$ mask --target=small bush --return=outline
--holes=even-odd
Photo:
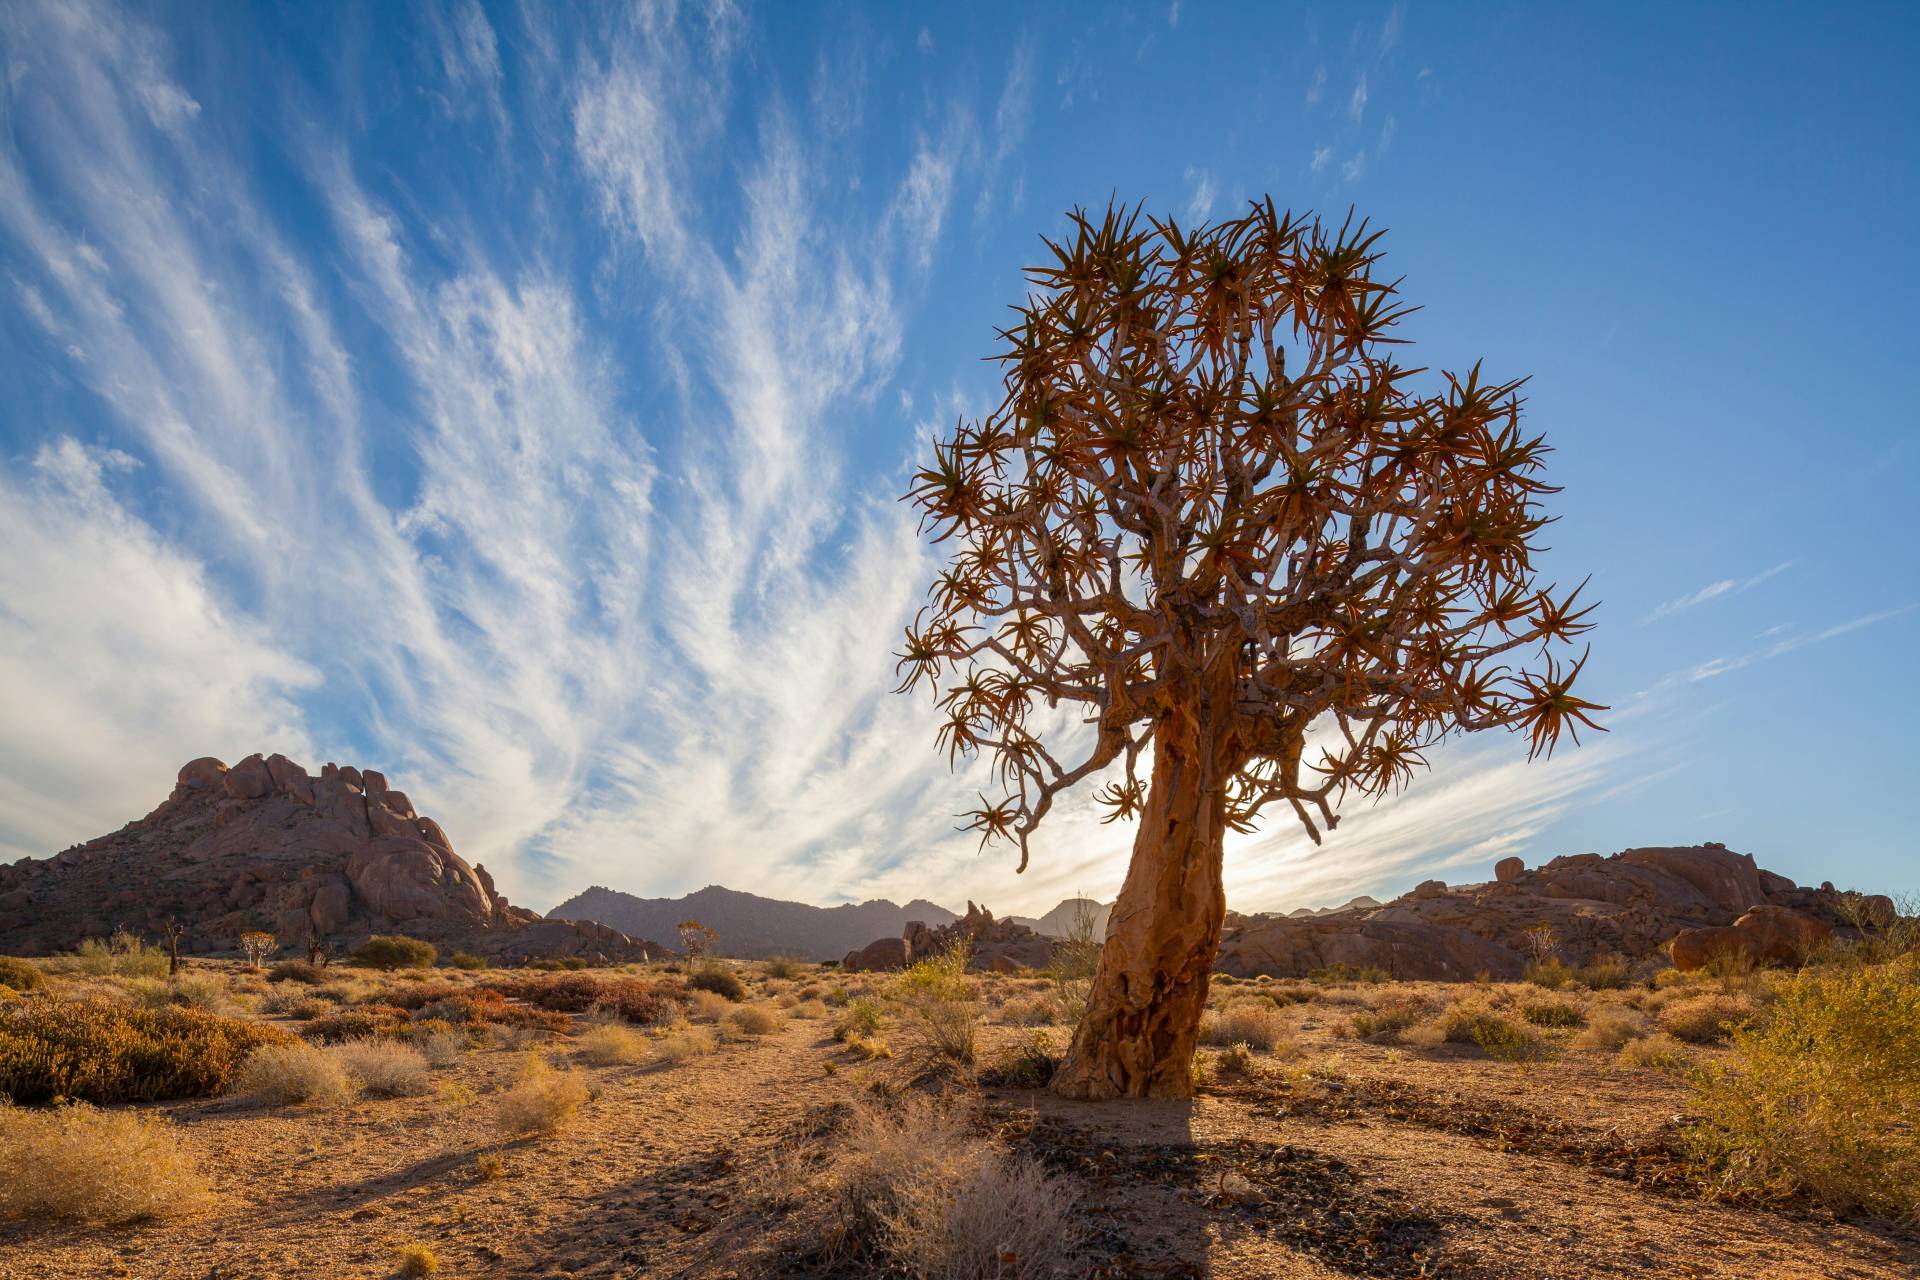
[[[1588,1019],[1586,1027],[1570,1042],[1575,1048],[1610,1051],[1617,1051],[1631,1041],[1646,1037],[1650,1030],[1646,1018],[1634,1011],[1614,1004],[1597,1008]]]
[[[1475,1042],[1490,1056],[1502,1061],[1521,1066],[1550,1059],[1555,1053],[1555,1047],[1524,1022],[1496,1014],[1479,1020],[1474,1029]]]
[[[583,1057],[593,1065],[608,1066],[639,1062],[647,1056],[647,1044],[643,1036],[629,1027],[615,1023],[608,1023],[592,1027],[577,1039],[576,1046]]]
[[[174,1006],[146,1009],[99,1000],[63,1001],[37,999],[0,1005],[0,1095],[26,1105],[62,1098],[101,1104],[206,1096],[222,1092],[249,1054],[263,1045],[293,1043],[294,1037],[280,1029]]]
[[[12,956],[0,955],[0,983],[18,993],[23,993],[39,989],[46,984],[47,979],[38,967],[26,959]]]
[[[718,1047],[718,1039],[711,1029],[682,1021],[668,1026],[654,1043],[654,1052],[659,1061],[677,1063],[714,1053]]]
[[[375,935],[352,953],[357,963],[367,967],[385,970],[410,969],[427,969],[433,966],[438,954],[437,948],[423,940],[400,935]]]
[[[1052,996],[1042,994],[1025,997],[1017,997],[1006,1001],[997,1012],[997,1021],[1009,1026],[1032,1027],[1054,1025],[1060,1021],[1059,1005]]]
[[[1219,1047],[1243,1044],[1255,1049],[1269,1051],[1292,1044],[1286,1019],[1267,1001],[1237,1001],[1218,1013],[1209,1012],[1202,1017],[1200,1036],[1203,1043]]]
[[[782,956],[776,956],[766,960],[766,971],[769,977],[784,980],[792,977],[796,969],[797,962],[790,957]]]
[[[643,1025],[661,1021],[676,1012],[671,1002],[654,983],[634,976],[599,976],[588,973],[564,973],[559,976],[519,980],[493,979],[474,990],[489,990],[553,1012],[572,1013],[593,1012]]]
[[[1699,1044],[1723,1043],[1731,1037],[1735,1028],[1751,1020],[1756,1012],[1752,1001],[1742,996],[1719,993],[1709,993],[1670,1002],[1659,1012],[1659,1023],[1663,1030],[1680,1039]]]
[[[780,1016],[772,1010],[760,1005],[743,1005],[731,1011],[726,1017],[726,1026],[736,1034],[746,1036],[758,1036],[776,1031],[781,1024]]]
[[[441,1264],[435,1252],[427,1245],[420,1243],[410,1243],[395,1251],[397,1274],[410,1280],[416,1280],[433,1275],[440,1270]]]
[[[1551,990],[1562,990],[1574,983],[1576,973],[1556,956],[1527,966],[1524,975],[1527,982]]]
[[[1433,1005],[1428,1000],[1412,994],[1388,994],[1375,1001],[1371,1007],[1353,1016],[1347,1027],[1354,1038],[1377,1043],[1394,1043],[1405,1032],[1431,1015]]]
[[[191,1214],[205,1207],[212,1197],[192,1158],[166,1119],[130,1111],[100,1111],[81,1102],[48,1110],[29,1110],[0,1104],[0,1219],[36,1222],[52,1220],[113,1224]]]
[[[966,973],[970,947],[964,939],[908,967],[896,979],[892,989],[923,1052],[935,1058],[969,1066],[975,1059],[978,1018],[977,994]]]
[[[549,1134],[557,1131],[572,1119],[588,1096],[588,1086],[576,1073],[555,1070],[543,1057],[530,1056],[516,1083],[501,1095],[496,1106],[496,1125],[509,1135]]]
[[[1878,965],[1846,970],[1804,971],[1782,983],[1769,1017],[1760,1025],[1738,1022],[1731,1033],[1737,1066],[1709,1065],[1693,1074],[1701,1120],[1689,1140],[1722,1189],[1776,1197],[1805,1192],[1840,1212],[1860,1210],[1897,1221],[1920,1222],[1920,975],[1909,965]]]
[[[1522,1000],[1520,1004],[1522,1017],[1532,1025],[1549,1028],[1566,1028],[1583,1026],[1586,1021],[1585,1011],[1578,1000],[1556,996],[1539,996]]]
[[[316,987],[326,982],[328,976],[323,969],[307,961],[294,959],[279,962],[271,966],[267,972],[266,979],[270,982],[293,982]]]
[[[489,961],[479,956],[465,952],[454,952],[448,959],[448,964],[454,969],[466,971],[475,971],[484,970],[489,967]]]
[[[324,1043],[336,1043],[399,1031],[406,1025],[406,1011],[394,1006],[375,1005],[356,1008],[313,1019],[300,1028],[300,1034],[308,1039]]]
[[[1683,1043],[1662,1032],[1631,1039],[1622,1045],[1615,1057],[1616,1066],[1629,1069],[1648,1069],[1666,1072],[1677,1071],[1691,1065],[1692,1054]]]
[[[801,1019],[812,1020],[824,1018],[827,1014],[827,1007],[823,1002],[817,999],[808,1000],[802,999],[790,1011],[791,1016]]]
[[[1034,1090],[1046,1087],[1055,1073],[1060,1061],[1053,1051],[1051,1042],[1045,1033],[1034,1029],[1024,1043],[1005,1050],[979,1073],[978,1082],[985,1087]]]
[[[350,1040],[336,1047],[333,1051],[346,1071],[368,1094],[384,1097],[419,1096],[433,1091],[428,1076],[429,1064],[424,1054],[416,1048],[391,1038]]]
[[[857,1038],[871,1038],[879,1032],[883,1019],[883,1014],[879,1002],[869,996],[861,996],[848,1001],[836,1023],[833,1033],[835,1039],[844,1042]]]
[[[308,1044],[269,1045],[255,1051],[245,1062],[234,1085],[235,1092],[264,1104],[283,1105],[307,1102],[334,1104],[351,1100],[357,1089],[342,1060],[324,1049]]]
[[[747,993],[744,985],[730,969],[714,964],[710,964],[702,967],[688,979],[688,986],[695,990],[710,992],[736,1003],[745,999]]]
[[[1345,963],[1336,964],[1313,970],[1307,975],[1309,981],[1323,985],[1347,983],[1377,984],[1391,981],[1392,975],[1386,970],[1377,966],[1357,966]]]
[[[119,931],[107,939],[85,939],[75,953],[50,959],[48,966],[58,971],[104,976],[163,978],[172,970],[169,956],[163,949],[150,946],[137,936]]]
[[[432,1067],[443,1068],[456,1064],[467,1050],[469,1043],[467,1035],[449,1026],[416,1024],[409,1032],[410,1041]]]
[[[1591,990],[1622,989],[1630,985],[1632,978],[1632,966],[1626,959],[1617,955],[1603,955],[1576,969],[1575,976],[1577,981]]]
[[[896,1114],[863,1109],[850,1120],[828,1170],[826,1238],[833,1252],[863,1256],[863,1273],[987,1280],[1011,1274],[1036,1277],[1063,1274],[1080,1232],[1071,1190],[1036,1164],[1009,1154],[995,1142],[969,1134],[964,1118],[923,1099],[912,1098]]]

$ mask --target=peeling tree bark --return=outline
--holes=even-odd
[[[1052,1087],[1061,1096],[1085,1099],[1186,1097],[1193,1092],[1192,1059],[1225,914],[1222,872],[1227,784],[1238,764],[1229,703],[1211,698],[1165,715],[1155,729],[1153,773],[1126,880],[1113,910],[1085,1014]]]

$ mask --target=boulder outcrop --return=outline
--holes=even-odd
[[[1684,971],[1700,969],[1721,956],[1758,966],[1798,964],[1832,935],[1833,927],[1816,917],[1783,906],[1761,905],[1746,912],[1729,926],[1712,926],[1682,930],[1668,945],[1668,953],[1675,967]]]
[[[1635,848],[1609,856],[1590,853],[1558,857],[1533,870],[1515,857],[1501,860],[1492,883],[1449,887],[1433,880],[1389,904],[1302,916],[1230,916],[1215,968],[1239,976],[1297,976],[1339,966],[1376,968],[1402,979],[1458,980],[1484,973],[1496,979],[1519,977],[1531,955],[1529,937],[1550,939],[1552,953],[1571,965],[1610,955],[1636,960],[1653,958],[1671,943],[1676,964],[1708,945],[1750,947],[1759,963],[1786,963],[1804,954],[1809,936],[1842,926],[1841,897],[1828,886],[1810,890],[1756,866],[1752,858],[1712,843],[1700,846]]]
[[[1054,942],[1027,926],[1008,919],[995,920],[991,912],[968,901],[966,915],[947,925],[935,928],[917,920],[907,923],[901,938],[882,938],[846,955],[841,967],[849,971],[898,969],[964,940],[969,946],[969,968],[976,971],[1005,973],[1045,967],[1051,961]]]
[[[240,932],[265,928],[291,949],[309,941],[348,946],[374,933],[402,932],[497,959],[582,957],[624,961],[663,954],[667,949],[591,922],[549,921],[498,896],[484,869],[461,859],[438,824],[415,813],[412,802],[377,772],[328,763],[316,777],[283,755],[251,756],[230,767],[208,756],[182,766],[171,796],[147,816],[113,833],[45,859],[26,859],[0,868],[0,952],[31,954],[67,949],[120,928],[155,937],[170,918],[186,929],[182,944],[189,950],[225,949]]]

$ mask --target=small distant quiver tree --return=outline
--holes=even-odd
[[[1102,218],[1078,211],[1001,338],[1005,396],[984,420],[959,423],[910,486],[926,534],[953,549],[899,655],[903,690],[931,685],[946,717],[939,734],[951,760],[985,751],[1002,794],[969,814],[969,829],[1017,843],[1024,871],[1030,839],[1062,792],[1100,774],[1109,818],[1138,820],[1133,852],[1081,1022],[1053,1087],[1070,1097],[1177,1096],[1191,1092],[1191,1057],[1223,921],[1222,838],[1280,804],[1319,842],[1343,799],[1398,790],[1435,744],[1456,733],[1501,728],[1524,731],[1537,755],[1602,709],[1572,692],[1582,664],[1552,652],[1589,628],[1577,594],[1535,582],[1546,445],[1521,431],[1519,384],[1445,373],[1417,392],[1418,370],[1396,362],[1393,327],[1409,310],[1377,270],[1379,232],[1276,212],[1270,200],[1231,220],[1190,231],[1110,207]],[[1082,726],[1055,711],[1064,703],[1083,709]]]
[[[246,955],[250,969],[258,969],[262,960],[279,948],[279,943],[275,935],[268,931],[254,930],[241,933],[237,940],[240,949]]]
[[[689,961],[697,962],[704,956],[718,937],[718,931],[692,918],[679,922],[676,928]]]

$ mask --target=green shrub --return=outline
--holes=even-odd
[[[844,1043],[859,1039],[871,1039],[879,1033],[883,1015],[879,1002],[868,996],[859,996],[848,1001],[835,1025],[833,1033],[835,1039]]]
[[[1388,971],[1377,966],[1357,966],[1342,962],[1310,971],[1307,977],[1310,981],[1324,985],[1343,983],[1377,984],[1390,981],[1392,976]]]
[[[787,979],[793,976],[797,964],[791,957],[783,956],[776,956],[768,959],[765,963],[768,976],[777,979]]]
[[[356,961],[365,966],[378,969],[424,969],[432,967],[437,957],[437,949],[426,941],[401,935],[375,935],[353,952]]]
[[[318,966],[307,961],[294,959],[280,962],[270,966],[265,978],[270,982],[292,982],[315,986],[323,984],[327,979],[325,972]]]
[[[174,1006],[144,1008],[97,1000],[14,1002],[0,1008],[0,1094],[23,1104],[64,1098],[102,1104],[212,1095],[224,1090],[247,1055],[262,1045],[294,1043],[294,1037],[279,1029]]]
[[[1592,990],[1619,989],[1627,987],[1632,982],[1632,967],[1627,960],[1617,955],[1603,955],[1576,969],[1575,976],[1578,982]]]
[[[482,957],[469,953],[456,951],[448,959],[449,966],[459,970],[472,971],[483,970],[489,968],[489,962]]]
[[[971,944],[964,938],[908,967],[894,981],[892,992],[904,1013],[921,1049],[931,1057],[969,1066],[975,1059],[979,1000],[966,972]]]
[[[1406,1031],[1430,1015],[1433,1007],[1428,1000],[1412,994],[1389,994],[1379,999],[1368,1009],[1354,1015],[1349,1024],[1349,1029],[1354,1038],[1379,1043],[1394,1043]]]
[[[39,989],[45,985],[46,977],[38,967],[28,960],[19,957],[0,955],[0,984],[22,993]]]
[[[1839,1211],[1860,1210],[1906,1223],[1920,1220],[1920,972],[1910,963],[1843,970],[1806,970],[1782,982],[1768,1018],[1758,1025],[1739,1024],[1731,1034],[1737,1065],[1708,1065],[1693,1072],[1700,1122],[1689,1131],[1690,1142],[1721,1189],[1764,1195],[1810,1194]]]
[[[1735,1029],[1756,1016],[1753,1002],[1744,996],[1710,993],[1674,1001],[1660,1010],[1659,1021],[1662,1029],[1683,1040],[1701,1044],[1723,1043],[1731,1037]]]
[[[1498,1014],[1477,1020],[1473,1033],[1475,1042],[1490,1056],[1502,1061],[1521,1066],[1551,1059],[1556,1051],[1554,1046],[1525,1023]]]
[[[1551,990],[1561,990],[1575,982],[1576,973],[1556,956],[1526,966],[1524,977],[1530,983]]]
[[[708,964],[697,970],[687,982],[691,988],[715,993],[732,1002],[742,1001],[747,994],[744,985],[730,969],[714,964]]]

